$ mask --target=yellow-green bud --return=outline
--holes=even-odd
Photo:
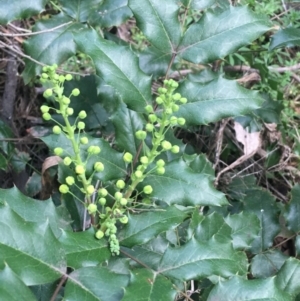
[[[148,117],[150,122],[153,123],[157,121],[157,116],[154,114],[150,114]]]
[[[172,125],[176,125],[177,123],[177,117],[175,116],[171,116],[170,120],[170,124]]]
[[[53,130],[53,133],[56,134],[60,134],[61,132],[61,128],[57,125],[55,125],[52,130]]]
[[[179,110],[179,106],[177,104],[173,104],[172,106],[172,110],[173,112],[177,112]]]
[[[136,132],[135,135],[137,139],[144,140],[146,138],[147,134],[145,131],[140,130]]]
[[[146,112],[150,113],[153,112],[153,107],[151,105],[147,105],[145,108]]]
[[[63,161],[66,166],[68,166],[72,163],[72,159],[69,157],[65,157]]]
[[[65,77],[62,75],[59,76],[59,80],[62,84],[65,80]]]
[[[72,75],[71,74],[67,74],[65,77],[66,80],[68,81],[72,80]]]
[[[161,145],[164,150],[166,150],[166,151],[171,149],[172,147],[171,143],[165,140],[163,141],[162,141]]]
[[[161,97],[157,97],[156,100],[157,105],[158,104],[162,104],[163,103],[163,99]]]
[[[42,73],[41,76],[43,79],[47,79],[48,77],[49,76],[45,73]]]
[[[132,153],[131,155],[129,152],[126,152],[123,157],[123,160],[127,163],[131,163],[133,159]]]
[[[125,182],[122,180],[118,180],[116,183],[116,187],[120,189],[123,189],[125,186]]]
[[[57,80],[59,79],[59,75],[58,74],[54,74],[53,77],[56,81]]]
[[[156,163],[157,167],[161,167],[165,166],[165,163],[163,159],[159,159]]]
[[[159,90],[159,93],[164,94],[168,93],[167,92],[167,89],[163,87],[162,86]]]
[[[175,154],[178,153],[179,153],[180,149],[178,145],[173,145],[171,149],[171,152]]]
[[[171,87],[175,89],[179,86],[178,82],[177,82],[173,80],[171,81],[173,82],[170,82]]]
[[[66,110],[67,115],[69,116],[73,115],[74,111],[73,108],[68,107]],[[84,129],[84,126],[83,128],[79,128],[79,126],[77,127],[80,129]]]
[[[87,151],[89,152],[87,153],[93,154],[95,155],[100,153],[101,151],[100,147],[98,146],[93,146],[93,145],[89,147]]]
[[[54,151],[55,155],[59,156],[63,154],[63,152],[64,152],[62,148],[58,147],[54,149]]]
[[[120,199],[120,203],[122,206],[126,206],[128,201],[127,200],[126,198],[122,198]]]
[[[147,185],[143,188],[143,192],[146,194],[151,194],[153,192],[153,188],[149,185]]]
[[[44,113],[48,113],[50,108],[48,106],[44,105],[43,104],[40,108],[41,112]]]
[[[158,173],[156,174],[163,175],[165,172],[165,168],[163,167],[157,167],[156,172]]]
[[[86,193],[89,195],[92,195],[94,193],[95,189],[93,185],[88,185],[86,189]]]
[[[108,195],[108,191],[104,188],[100,188],[98,191],[98,193],[101,195],[99,196],[106,197]]]
[[[83,119],[87,117],[87,115],[85,111],[83,110],[79,112],[78,117],[81,119]]]
[[[100,230],[99,230],[95,233],[95,237],[100,240],[102,237],[103,239],[104,233],[104,232]]]
[[[85,127],[85,123],[81,121],[79,121],[77,125],[77,127],[79,130],[83,130]]]
[[[177,121],[179,125],[183,126],[185,124],[186,120],[183,118],[178,118]]]
[[[104,166],[103,163],[99,162],[96,162],[94,165],[94,170],[97,172],[102,172],[104,170]]]
[[[147,123],[145,129],[147,130],[145,131],[151,132],[155,129],[154,128],[153,124]]]
[[[80,93],[79,89],[76,88],[72,90],[72,95],[74,96],[78,96]]]
[[[181,95],[179,93],[175,93],[172,98],[173,100],[177,101],[181,99]]]
[[[187,102],[187,98],[184,98],[184,97],[180,99],[180,101],[182,104],[186,104]]]
[[[136,172],[135,170],[134,176],[135,174],[136,178],[141,179],[143,176],[143,172],[139,170],[137,170]]]
[[[64,96],[63,95],[62,100],[63,104],[68,105],[70,104],[70,99],[68,97]]]
[[[65,184],[63,184],[59,186],[59,191],[63,194],[65,194],[69,192],[69,187]]]
[[[74,177],[70,176],[69,175],[66,179],[66,183],[70,186],[74,184],[75,182],[75,181]]]
[[[165,113],[169,115],[173,113],[173,112],[172,108],[166,108]]]
[[[85,169],[84,166],[80,165],[77,165],[75,168],[76,173],[80,175],[85,173]]]
[[[53,94],[53,93],[52,89],[46,89],[43,94],[44,97],[47,98],[52,96]]]
[[[149,162],[149,160],[147,156],[143,156],[140,158],[140,162],[143,164],[148,164]]]
[[[99,205],[100,203],[103,207],[106,203],[106,199],[102,197],[99,199]]]
[[[97,212],[97,205],[93,203],[92,203],[88,205],[87,209],[89,213],[89,214],[93,214]]]
[[[120,218],[119,221],[123,224],[127,224],[128,222],[128,217],[126,216],[124,216]]]
[[[86,137],[81,137],[80,140],[81,144],[85,144],[84,145],[88,143],[88,138]]]
[[[123,196],[124,195],[120,192],[116,192],[114,196],[116,200],[120,200]]]
[[[51,119],[51,115],[48,113],[44,113],[42,116],[44,120],[49,121]]]

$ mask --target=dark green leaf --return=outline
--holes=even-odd
[[[50,301],[54,293],[57,288],[58,284],[60,280],[54,281],[56,282],[41,285],[33,286],[30,287],[31,290],[35,295],[38,301]],[[62,301],[63,299],[63,293],[64,287],[61,287],[54,301]]]
[[[234,251],[230,243],[220,243],[213,239],[207,242],[200,242],[194,239],[192,239],[182,247],[167,249],[162,259],[157,272],[162,273],[163,275],[184,281],[194,279],[201,279],[213,275],[217,275],[223,277],[229,277],[238,274],[243,275],[247,275],[247,259],[245,253]]]
[[[182,55],[182,58],[197,64],[200,63],[206,63],[225,56],[235,51],[239,48],[250,43],[252,41],[259,37],[262,33],[266,32],[269,28],[267,19],[263,16],[258,16],[254,14],[246,7],[239,7],[229,6],[231,8],[219,14],[213,14],[209,11],[201,18],[199,22],[190,26],[186,32],[179,46],[179,51]]]
[[[0,24],[5,24],[11,21],[18,19],[24,19],[32,16],[33,15],[40,13],[44,8],[47,2],[47,0],[32,0],[28,2],[29,1],[9,0],[1,0],[0,5]]]
[[[271,251],[269,252],[256,255],[251,261],[251,274],[256,278],[265,278],[270,277],[276,275],[279,270],[287,259],[288,257],[279,251],[274,250],[276,251]]]
[[[127,4],[128,0],[104,0],[99,8],[90,16],[89,21],[90,24],[105,27],[119,26],[120,25],[125,21],[132,16],[132,11],[128,8]]]
[[[27,182],[25,188],[26,195],[31,196],[29,197],[33,197],[36,195],[41,191],[42,187],[41,175],[35,172],[34,172]]]
[[[173,287],[172,283],[168,279],[161,275],[158,275],[152,271],[144,269],[137,269],[133,271],[129,286],[125,290],[124,296],[122,301],[130,301],[134,300],[139,301],[157,301],[174,300],[177,292]]]
[[[205,174],[214,178],[215,172],[210,161],[208,159],[205,154],[202,154],[193,156],[195,155],[190,156],[186,155],[183,157],[188,166],[194,171],[198,173]]]
[[[67,283],[65,289],[65,301],[77,301],[81,300],[92,301],[114,301],[121,300],[123,293],[123,288],[126,287],[129,281],[129,276],[115,273],[108,270],[108,269],[101,267],[84,267],[73,272],[69,275]]]
[[[60,2],[62,6],[62,10],[70,17],[78,22],[86,22],[90,15],[90,14],[95,12],[95,11],[99,6],[102,1],[103,0],[84,0],[86,1],[78,0],[71,0],[73,1],[67,0],[60,0]]]
[[[181,159],[178,159],[166,164],[165,169],[165,174],[161,175],[151,174],[144,180],[143,184],[150,184],[153,188],[153,197],[163,201],[170,205],[172,204],[189,205],[195,206],[200,205],[206,205],[219,206],[228,204],[224,195],[213,187],[211,176],[203,173],[198,173],[193,170]]]
[[[258,237],[258,235],[261,229],[260,226],[260,221],[257,216],[253,213],[245,212],[240,212],[242,213],[232,215],[228,215],[225,219],[226,223],[232,228],[232,233],[231,235],[233,239],[232,243],[235,249],[246,249],[250,248],[253,240]]]
[[[131,10],[132,10],[137,21],[138,26],[150,42],[150,43],[163,52],[169,54],[175,52],[176,48],[180,41],[181,31],[180,24],[178,20],[178,13],[179,9],[178,2],[175,0],[162,1],[158,0],[129,0],[128,2]]]
[[[282,291],[276,283],[275,278],[249,280],[239,277],[233,277],[232,279],[225,281],[220,281],[211,292],[208,297],[207,301],[216,301],[214,300],[231,301],[235,300],[242,301],[291,301],[294,299],[286,292]]]
[[[299,283],[300,275],[300,262],[298,259],[290,257],[285,263],[280,270],[276,278],[276,283],[280,289],[294,296],[298,295],[300,292],[300,281]]]
[[[220,0],[191,0],[190,3],[191,1],[190,7],[195,10],[201,10],[205,9],[214,5],[220,5],[220,3],[227,5],[228,5],[228,1]]]
[[[111,254],[108,248],[107,243],[105,239],[97,240],[94,235],[94,230],[89,230],[91,231],[79,232],[62,231],[62,235],[59,239],[61,243],[62,247],[65,251],[67,261],[67,265],[75,269],[86,266],[95,266],[110,258]]]
[[[57,279],[66,272],[66,265],[63,252],[58,242],[50,228],[47,220],[41,223],[31,222],[27,221],[14,212],[6,205],[0,205],[0,212],[1,217],[0,224],[0,268],[3,268],[3,262],[6,262],[15,273],[28,285],[37,285],[51,282]],[[35,209],[36,214],[40,213]]]
[[[272,37],[272,39],[268,50],[272,50],[276,48],[283,47],[287,47],[300,46],[300,29],[298,28],[291,27],[289,28],[282,29],[275,33]]]
[[[147,105],[151,98],[151,78],[141,71],[138,65],[138,59],[128,47],[118,45],[110,41],[102,39],[95,31],[87,30],[89,31],[81,31],[75,34],[74,38],[80,51],[85,53],[91,57],[93,61],[98,75],[103,78],[105,82],[116,89],[125,103],[132,109],[138,111],[144,111],[144,107]]]
[[[195,82],[186,81],[181,85],[177,91],[184,97],[188,98],[188,103],[181,106],[177,114],[176,115],[185,118],[188,124],[193,125],[206,124],[217,121],[223,118],[234,116],[244,115],[259,107],[264,102],[263,98],[259,96],[257,92],[248,90],[238,85],[235,81],[227,80],[223,78],[218,79],[203,85]]]
[[[186,213],[180,210],[173,206],[171,206],[159,211],[148,212],[144,212],[137,215],[129,214],[129,221],[126,227],[120,231],[118,237],[122,246],[131,247],[145,243],[161,233],[174,228],[186,218]]]
[[[296,184],[292,189],[291,194],[291,199],[289,203],[286,208],[286,212],[284,213],[284,217],[286,221],[287,225],[287,228],[296,232],[300,231],[300,214],[299,216],[300,208],[300,185]]]
[[[4,301],[6,300],[13,301],[35,301],[37,300],[34,295],[21,279],[20,279],[18,275],[14,273],[12,269],[7,265],[5,265],[4,269],[0,271],[0,299]]]
[[[113,123],[116,131],[116,144],[121,151],[125,151],[130,152],[134,157],[141,142],[140,140],[136,139],[135,134],[136,131],[143,129],[144,125],[144,119],[142,115],[138,113],[127,108],[125,104],[121,104],[118,109],[111,117]]]
[[[69,58],[71,56],[75,54],[75,45],[73,41],[72,32],[77,29],[82,27],[83,25],[76,23],[67,24],[72,20],[70,18],[65,16],[62,14],[58,14],[47,20],[38,21],[33,28],[33,32],[47,30],[65,23],[67,25],[53,31],[33,36],[24,42],[25,53],[34,59],[45,64],[51,65],[55,63],[59,65]],[[26,60],[25,68],[22,75],[26,84],[30,82],[41,71],[42,67],[31,60]]]

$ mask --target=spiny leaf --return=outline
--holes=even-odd
[[[153,197],[163,201],[170,205],[174,204],[198,206],[199,205],[205,205],[220,206],[228,204],[226,199],[222,193],[216,190],[213,186],[210,175],[195,172],[181,159],[176,159],[165,165],[165,174],[161,175],[156,175],[155,173],[148,175],[142,184],[150,184],[153,188]]]
[[[272,36],[271,42],[268,50],[272,50],[276,48],[283,47],[287,47],[300,46],[300,29],[298,28],[290,27],[292,28],[287,28],[279,30],[279,31]]]
[[[125,103],[132,109],[139,111],[144,111],[144,107],[147,105],[151,98],[151,78],[142,72],[139,67],[137,58],[131,50],[127,47],[118,45],[110,41],[105,40],[98,35],[96,31],[92,30],[87,30],[85,31],[80,31],[74,35],[74,38],[79,50],[85,53],[91,57],[93,61],[98,75],[103,78],[105,82],[116,89]]]
[[[292,189],[291,194],[291,199],[289,203],[286,207],[286,212],[285,210],[284,217],[285,219],[287,224],[287,228],[296,232],[300,231],[300,218],[299,214],[300,208],[300,185],[296,184]]]

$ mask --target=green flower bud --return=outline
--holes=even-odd
[[[170,115],[171,114],[173,113],[172,108],[166,108],[165,110],[166,114]]]
[[[126,216],[124,216],[120,218],[119,221],[123,224],[127,224],[128,222],[128,217]]]
[[[89,195],[92,195],[94,193],[95,189],[93,185],[88,185],[86,189],[86,193]]]
[[[162,104],[163,103],[163,99],[161,97],[157,97],[156,100],[157,105],[158,104]]]
[[[172,104],[172,110],[173,112],[177,112],[179,110],[179,106],[176,104]]]
[[[140,162],[143,164],[148,164],[149,162],[149,160],[147,156],[143,156],[140,158]]]
[[[161,145],[164,150],[166,150],[166,151],[171,149],[172,147],[171,143],[165,140],[163,141],[162,141]]]
[[[72,163],[72,159],[69,157],[65,157],[63,161],[66,166],[68,166]]]
[[[48,113],[44,113],[42,116],[44,120],[49,121],[51,119],[51,115]]]
[[[65,194],[69,192],[69,187],[65,184],[63,184],[59,186],[59,191],[63,194]]]
[[[143,192],[146,194],[151,194],[153,191],[153,189],[151,185],[147,185],[143,188]]]
[[[63,154],[63,152],[64,152],[62,148],[58,147],[54,149],[54,151],[55,155],[59,156]]]
[[[181,95],[179,93],[175,93],[172,97],[173,100],[177,101],[181,99]]]
[[[53,133],[58,135],[59,134],[61,133],[61,129],[60,126],[56,125],[55,125],[52,130],[53,130]]]
[[[48,106],[44,105],[43,104],[40,108],[41,112],[44,113],[48,113],[50,108]]]
[[[86,137],[81,137],[80,140],[81,144],[85,144],[84,145],[88,143],[88,138]]]
[[[125,182],[122,180],[118,180],[116,183],[116,187],[119,189],[123,189],[125,186]]]
[[[69,81],[73,79],[71,78],[73,78],[71,74],[67,74],[65,77],[66,80]]]
[[[179,125],[183,126],[185,124],[186,120],[183,118],[178,118],[177,122],[178,122]]]
[[[180,101],[180,103],[185,104],[187,103],[187,98],[181,98]]]
[[[53,77],[55,80],[59,80],[59,75],[58,74],[54,74]]]
[[[91,154],[95,155],[100,153],[101,151],[100,147],[98,146],[90,146],[87,151],[88,151],[89,154]]]
[[[106,203],[106,199],[102,197],[99,199],[99,205],[100,203],[103,207]]]
[[[104,233],[104,232],[100,230],[99,230],[95,233],[95,237],[100,240],[102,237],[103,239]]]
[[[123,196],[124,195],[120,192],[116,192],[114,195],[115,199],[117,200],[121,200],[121,199]]]
[[[84,166],[80,165],[77,165],[75,168],[76,173],[80,175],[85,173],[85,169]]]
[[[132,153],[131,155],[129,152],[126,152],[123,157],[123,160],[127,163],[131,163],[133,159]]]
[[[151,113],[153,112],[153,107],[151,105],[147,105],[145,108],[146,112]]]
[[[69,116],[73,115],[74,111],[73,108],[68,107],[66,110],[67,115]],[[79,128],[79,121],[78,124],[78,128],[80,129],[82,128]],[[84,125],[85,127],[85,124]]]
[[[151,132],[155,129],[154,128],[153,124],[148,123],[147,125],[146,123],[146,128],[145,126],[146,131]]]
[[[87,209],[90,215],[91,213],[91,215],[97,212],[97,205],[93,203],[92,203],[88,205]]]
[[[172,125],[176,125],[177,123],[177,117],[175,116],[171,116],[170,120],[170,124]]]
[[[70,99],[68,97],[64,96],[62,98],[62,103],[66,105],[69,105],[70,103]]]
[[[127,200],[126,198],[122,198],[120,199],[120,203],[122,206],[126,206],[128,201]]]
[[[140,130],[136,132],[135,135],[137,139],[144,140],[146,138],[147,134],[145,131]]]
[[[173,145],[171,149],[171,152],[175,154],[178,153],[179,153],[180,149],[178,145]]]
[[[43,72],[47,72],[48,70],[48,66],[43,66],[42,70]]]
[[[80,130],[83,130],[85,127],[85,123],[81,121],[80,120],[77,124],[77,128]]]
[[[165,94],[167,93],[167,89],[163,87],[161,87],[160,92],[160,93]]]
[[[172,80],[171,84],[170,82],[171,87],[175,89],[179,86],[178,82],[177,82],[173,80]]]
[[[52,96],[53,94],[53,93],[52,89],[46,89],[43,94],[44,97],[47,98]]]
[[[165,164],[164,160],[160,159],[156,162],[156,166],[158,167],[162,167],[166,165]]]
[[[46,73],[42,73],[41,76],[43,79],[48,79],[48,75]]]
[[[158,173],[156,174],[163,175],[165,172],[165,168],[163,167],[157,167],[156,172]]]
[[[87,115],[85,111],[83,110],[79,112],[78,117],[81,119],[83,119],[87,117]]]
[[[136,172],[135,170],[134,176],[135,174],[136,178],[141,179],[143,176],[143,172],[139,170],[137,170]]]
[[[76,88],[72,90],[72,95],[74,96],[78,96],[80,93],[79,89]]]
[[[104,170],[104,166],[103,163],[99,162],[96,162],[94,165],[94,170],[98,172],[102,172]]]
[[[150,114],[148,117],[149,121],[152,123],[156,122],[157,120],[157,116],[154,114]]]
[[[65,80],[65,76],[61,75],[59,77],[59,81],[62,83],[64,83]]]
[[[69,175],[66,179],[66,183],[70,186],[72,186],[75,182],[75,181],[74,177],[70,176]]]
[[[104,188],[100,188],[98,191],[98,193],[101,195],[99,196],[106,197],[108,195],[108,191]]]

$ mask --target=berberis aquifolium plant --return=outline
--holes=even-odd
[[[60,0],[56,1],[38,0],[26,1],[0,1],[0,24],[7,25],[3,37],[14,39],[12,45],[22,40],[24,64],[22,76],[25,83],[44,91],[43,99],[37,98],[44,119],[41,127],[31,128],[31,133],[49,133],[45,136],[37,135],[48,148],[43,154],[56,162],[49,167],[53,184],[48,199],[41,201],[22,194],[16,187],[0,191],[0,300],[103,301],[161,300],[242,301],[261,300],[284,301],[299,300],[300,242],[299,202],[300,191],[297,185],[292,188],[290,202],[282,203],[257,184],[255,175],[232,178],[224,194],[214,186],[216,172],[224,169],[228,161],[223,162],[222,139],[219,149],[202,140],[201,133],[217,134],[211,125],[229,117],[242,117],[252,124],[272,121],[275,114],[269,102],[255,91],[243,88],[237,81],[228,79],[217,67],[242,47],[246,46],[267,32],[268,40],[275,30],[265,16],[255,14],[249,9],[231,1],[191,0]],[[279,233],[285,239],[292,238],[296,255],[288,257],[274,242]],[[21,25],[12,25],[16,19],[27,28],[17,40],[15,32],[9,37],[7,31],[18,31]],[[201,151],[206,149],[215,167]],[[9,45],[9,52],[17,50]],[[127,35],[128,30],[135,36]]]

